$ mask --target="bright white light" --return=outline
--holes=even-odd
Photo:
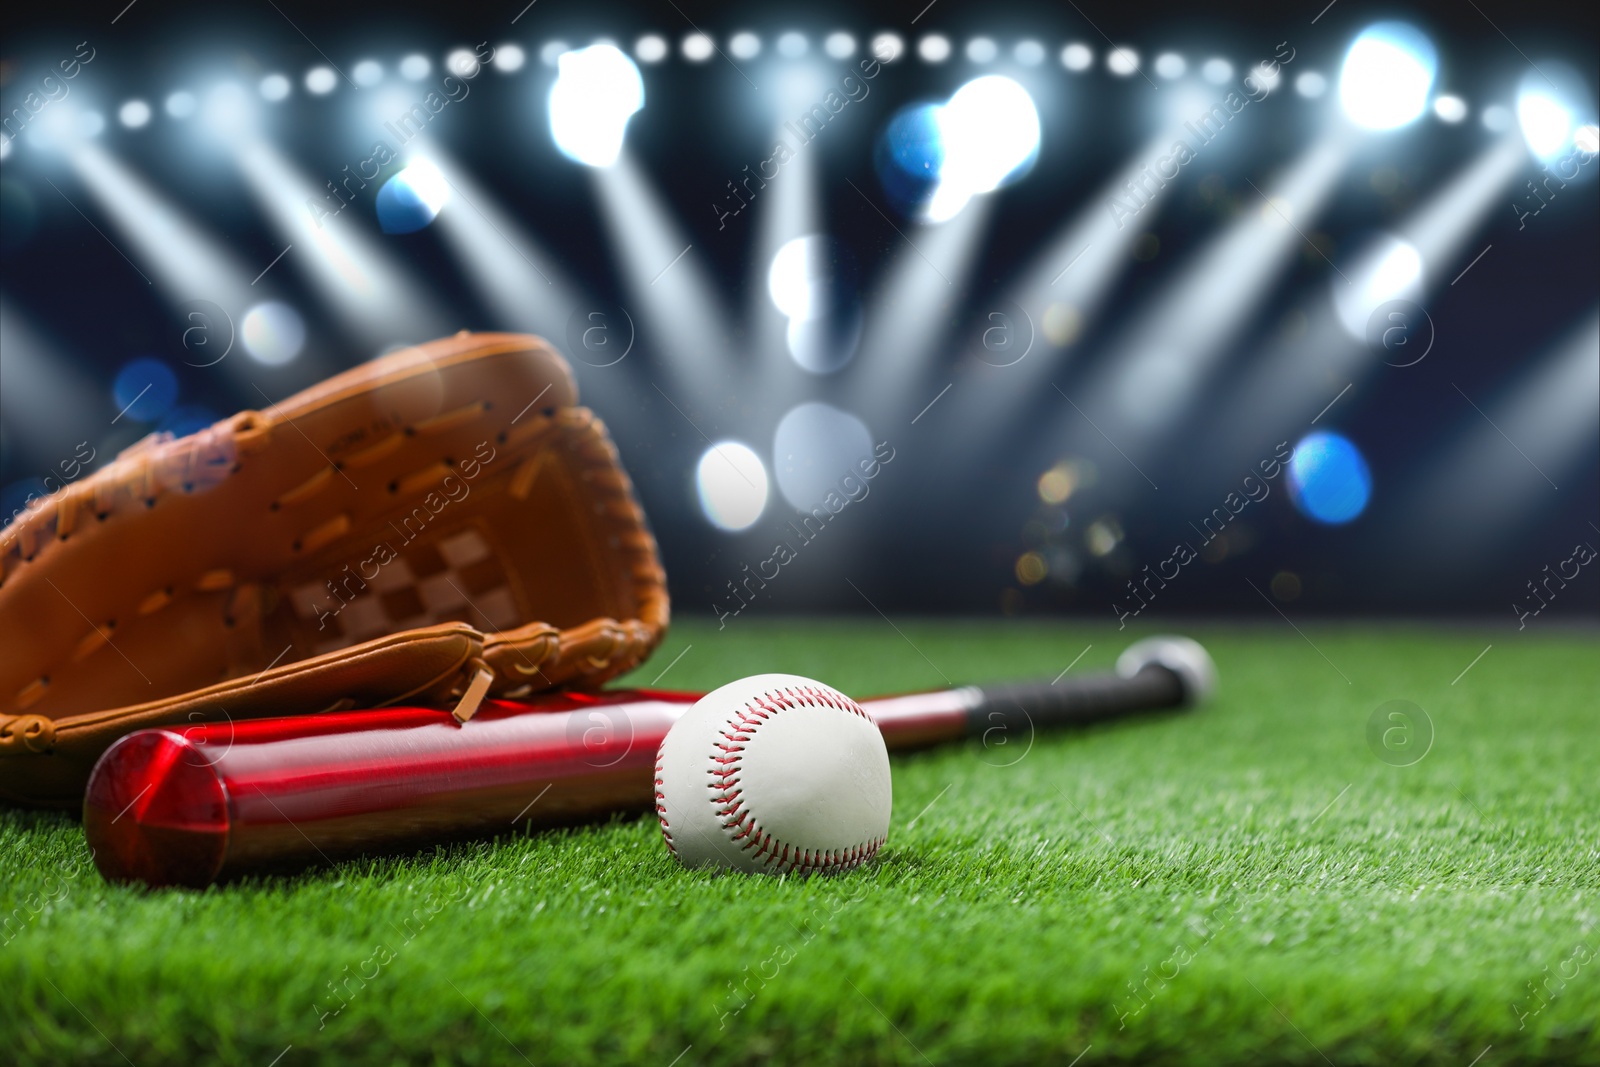
[[[1118,76],[1128,76],[1137,71],[1139,66],[1138,52],[1126,47],[1120,46],[1112,49],[1107,55],[1106,64],[1109,71]]]
[[[1574,133],[1574,147],[1583,154],[1594,155],[1600,152],[1600,126],[1591,123],[1579,127]]]
[[[1395,129],[1412,122],[1425,111],[1437,68],[1436,53],[1432,44],[1420,31],[1404,22],[1379,22],[1363,31],[1350,46],[1341,69],[1339,84],[1340,101],[1347,115],[1360,126],[1376,130]]]
[[[1014,47],[1013,54],[1015,61],[1026,66],[1036,66],[1043,62],[1045,55],[1045,48],[1040,42],[1032,40],[1022,40]]]
[[[248,354],[258,362],[272,367],[291,362],[303,348],[307,330],[302,318],[290,305],[277,301],[269,301],[250,308],[242,318],[240,328],[240,338]]]
[[[1510,128],[1512,120],[1511,110],[1502,105],[1495,104],[1485,108],[1481,115],[1481,120],[1486,130],[1495,133],[1504,132]]]
[[[777,52],[784,57],[792,59],[804,56],[809,48],[806,38],[800,33],[793,31],[788,31],[779,36],[776,45]]]
[[[334,71],[326,66],[318,66],[308,71],[305,77],[304,82],[306,89],[314,95],[324,95],[333,91],[337,83],[337,77]]]
[[[1433,110],[1435,114],[1441,121],[1451,124],[1457,124],[1465,119],[1468,111],[1466,103],[1460,97],[1452,95],[1440,95],[1433,101]]]
[[[710,447],[699,460],[696,471],[696,483],[701,506],[708,520],[719,529],[734,532],[746,529],[756,522],[764,510],[769,496],[769,480],[764,464],[752,449],[738,441],[724,441]]]
[[[904,42],[898,35],[891,33],[881,33],[873,38],[871,45],[872,54],[881,62],[886,63],[893,62],[899,59],[904,51]]]
[[[552,135],[558,148],[568,157],[590,166],[603,167],[613,164],[621,152],[627,121],[644,105],[644,87],[638,68],[625,54],[611,44],[598,44],[560,56],[558,77],[549,98]]]
[[[571,49],[565,40],[553,39],[545,43],[540,50],[540,60],[543,65],[554,68],[558,66],[560,57]]]
[[[640,37],[635,44],[635,55],[641,62],[654,64],[666,58],[668,51],[668,45],[664,38],[653,34]]]
[[[1074,41],[1065,46],[1061,53],[1061,61],[1063,66],[1070,71],[1079,72],[1087,70],[1093,64],[1093,52],[1088,46]]]
[[[354,82],[360,87],[370,87],[381,82],[383,75],[383,68],[379,62],[369,59],[358,62],[351,70],[351,76]]]
[[[169,95],[164,104],[165,109],[170,117],[181,120],[191,117],[196,111],[198,107],[198,101],[194,94],[184,90],[179,90]]]
[[[1154,69],[1158,76],[1169,80],[1179,78],[1186,72],[1187,66],[1185,59],[1177,53],[1167,52],[1157,57],[1154,63]]]
[[[857,45],[855,39],[851,34],[841,31],[837,31],[827,36],[824,42],[824,51],[831,58],[838,60],[848,59],[855,54]]]
[[[798,405],[785,414],[778,424],[774,437],[773,457],[776,480],[781,494],[795,508],[809,513],[813,508],[827,508],[830,495],[836,498],[836,507],[843,507],[844,495],[840,490],[842,480],[848,476],[854,484],[864,484],[858,464],[872,458],[872,437],[867,427],[857,416],[825,403],[807,402]]]
[[[473,51],[463,48],[452,51],[446,58],[446,69],[458,77],[469,78],[476,76],[481,67],[480,61]]]
[[[150,106],[144,100],[134,99],[124,103],[119,110],[118,114],[119,120],[123,126],[132,129],[143,127],[149,122],[152,114]]]
[[[1253,68],[1250,73],[1246,75],[1245,81],[1248,88],[1266,94],[1276,90],[1281,83],[1281,70],[1274,65],[1269,65],[1268,61],[1263,61]]]
[[[1300,96],[1309,99],[1319,98],[1325,93],[1327,85],[1326,79],[1321,73],[1314,71],[1305,71],[1298,75],[1295,82],[1295,89]]]
[[[1421,296],[1424,265],[1419,251],[1414,245],[1397,237],[1384,235],[1372,243],[1357,261],[1348,282],[1341,276],[1333,281],[1335,307],[1342,325],[1355,338],[1366,340],[1369,319],[1383,304],[1396,299],[1418,300]]]
[[[681,46],[684,57],[693,62],[703,62],[711,56],[714,50],[714,45],[710,38],[701,33],[691,33],[684,38]]]
[[[1544,59],[1536,68],[1527,72],[1520,83],[1515,107],[1518,121],[1528,148],[1540,162],[1548,164],[1569,153],[1574,146],[1575,134],[1580,127],[1596,123],[1594,96],[1583,76],[1565,63]]]
[[[825,265],[820,261],[825,245],[823,239],[813,234],[795,238],[785,243],[775,255],[769,269],[768,280],[769,295],[777,309],[788,318],[810,318],[815,314],[821,302],[818,288],[825,280]]]
[[[60,150],[83,137],[82,116],[71,103],[60,104],[45,111],[34,121],[30,123],[25,132],[31,144],[36,148],[48,150]]]
[[[992,62],[998,54],[998,47],[992,39],[985,37],[976,37],[969,41],[966,47],[966,55],[969,61],[982,64]]]
[[[270,102],[280,102],[289,96],[292,86],[290,80],[284,75],[280,73],[274,73],[266,76],[259,82],[258,91],[262,98]]]
[[[918,54],[925,62],[934,63],[944,62],[949,56],[951,52],[951,45],[948,39],[940,35],[934,34],[923,37],[918,44]]]
[[[522,69],[526,62],[526,53],[522,47],[513,43],[501,45],[495,50],[493,62],[497,69],[506,74],[514,73]]]
[[[417,158],[395,175],[393,180],[404,185],[436,216],[450,198],[451,189],[448,181],[435,164],[427,158]]]
[[[205,102],[202,118],[205,124],[217,135],[226,138],[239,137],[248,131],[255,116],[255,103],[243,88],[231,82],[219,85],[209,94]]]
[[[413,54],[404,57],[399,65],[399,70],[402,77],[409,81],[418,81],[426,77],[431,69],[431,63],[426,57],[419,54]]]
[[[729,42],[729,51],[734,58],[747,60],[757,57],[761,50],[761,42],[759,37],[751,32],[746,31],[733,34]]]
[[[1517,117],[1530,150],[1542,161],[1553,159],[1564,145],[1573,126],[1573,119],[1570,111],[1545,93],[1522,93],[1517,102]]]
[[[1000,75],[986,75],[965,84],[936,112],[945,158],[939,173],[939,184],[928,206],[929,221],[944,221],[956,216],[972,196],[995,190],[1003,180],[1036,153],[1040,137],[1039,115],[1031,97],[1019,83]]]
[[[1229,81],[1233,75],[1233,68],[1231,63],[1225,59],[1218,57],[1213,57],[1205,61],[1201,68],[1202,77],[1208,82],[1215,85],[1220,85]]]

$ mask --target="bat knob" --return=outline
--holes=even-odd
[[[1155,664],[1167,668],[1181,680],[1185,705],[1197,705],[1209,698],[1217,685],[1217,672],[1211,657],[1199,643],[1187,637],[1164,635],[1143,639],[1128,647],[1116,661],[1116,673],[1125,678],[1132,678],[1148,665]]]

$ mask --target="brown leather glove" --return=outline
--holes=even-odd
[[[670,609],[655,544],[604,426],[577,399],[569,367],[546,343],[529,335],[464,333],[375,359],[261,411],[246,411],[184,439],[156,434],[128,449],[113,464],[35,504],[0,533],[0,798],[75,808],[95,760],[114,740],[138,728],[410,703],[453,707],[464,721],[486,694],[515,695],[560,686],[595,686],[643,661],[664,635]]]

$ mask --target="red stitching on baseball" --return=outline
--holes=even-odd
[[[658,749],[658,757],[656,763],[655,791],[656,807],[659,821],[663,836],[669,850],[676,857],[678,852],[675,847],[669,825],[665,803],[665,795],[662,789],[665,783],[664,778],[664,745]]]
[[[758,728],[782,710],[793,710],[809,703],[852,713],[870,722],[872,718],[849,697],[808,686],[764,691],[748,700],[720,730],[720,740],[713,743],[708,788],[713,791],[714,812],[732,842],[742,842],[741,851],[753,851],[765,866],[775,864],[780,873],[831,873],[865,863],[874,857],[886,839],[882,837],[840,850],[794,850],[788,842],[780,844],[758,826],[753,813],[745,809],[738,777],[744,749]],[[663,833],[667,834],[664,808],[661,814]],[[658,755],[657,773],[663,773]]]

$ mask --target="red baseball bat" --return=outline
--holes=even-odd
[[[246,873],[300,868],[363,852],[401,848],[528,825],[559,825],[652,806],[654,763],[659,745],[676,719],[703,694],[657,690],[617,690],[594,693],[559,693],[524,702],[487,700],[470,722],[458,723],[448,711],[403,707],[138,731],[116,742],[97,762],[86,790],[83,825],[97,865],[107,880],[198,887]],[[969,687],[865,700],[861,705],[877,722],[891,751],[905,751],[971,736],[1021,743],[1033,730],[1097,722],[1133,713],[1198,703],[1210,690],[1215,675],[1203,648],[1185,639],[1151,639],[1125,651],[1115,674],[1080,676],[1068,682]]]

